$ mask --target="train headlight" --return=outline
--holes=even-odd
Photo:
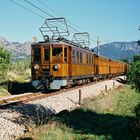
[[[60,69],[60,65],[59,64],[55,64],[53,67],[54,72],[55,71],[58,71]]]
[[[35,70],[39,70],[39,65],[37,64],[35,64],[34,67]]]

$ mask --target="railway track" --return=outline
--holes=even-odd
[[[18,105],[26,103],[32,101],[40,99],[45,98],[52,96],[57,95],[63,92],[69,91],[74,89],[78,89],[79,87],[79,89],[84,86],[88,86],[94,84],[93,82],[91,82],[85,85],[82,85],[75,87],[70,88],[61,90],[60,91],[56,91],[51,93],[44,93],[40,92],[34,93],[26,93],[18,95],[12,95],[12,96],[0,99],[0,108],[1,108],[12,105]],[[98,83],[107,80],[105,79],[106,80],[98,81],[99,82]],[[96,83],[97,83],[96,81],[95,84]]]
[[[0,107],[2,107],[12,105],[17,105],[22,104],[35,100],[51,96],[56,95],[56,93],[42,94],[44,93],[39,92],[37,93],[27,93],[19,95],[15,95],[8,97],[0,99]]]
[[[43,93],[39,92],[35,93],[26,93],[18,95],[12,95],[12,96],[0,99],[0,108],[1,108],[12,105],[18,105],[26,103],[32,101],[40,99],[45,98],[52,96],[57,95],[63,92],[64,91],[56,91],[58,92],[48,93]]]

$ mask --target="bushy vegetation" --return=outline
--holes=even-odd
[[[127,80],[130,85],[138,91],[140,92],[140,56],[136,55],[135,57],[134,55],[134,61],[129,67],[127,75]]]
[[[7,51],[3,49],[5,48],[1,47],[0,48],[0,82],[2,82],[6,80],[7,78],[7,73],[10,68],[11,64],[11,54]]]
[[[27,59],[15,60],[14,62],[12,59],[12,55],[2,47],[0,47],[0,96],[5,95],[7,95],[2,93],[9,93],[5,91],[9,90],[7,91],[11,92],[11,89],[15,89],[15,88],[13,84],[13,83],[17,82],[20,83],[24,83],[26,81],[30,80],[31,72],[30,67],[30,63],[31,63],[29,58]],[[10,90],[9,88],[10,86]]]
[[[7,81],[8,79],[8,75],[7,77],[8,72],[12,72],[17,74],[21,74],[24,75],[25,71],[26,70],[30,68],[30,59],[24,59],[20,60],[12,61],[12,55],[2,47],[0,47],[0,82]]]
[[[11,71],[19,73],[23,73],[25,70],[30,68],[31,63],[30,59],[23,59],[21,60],[17,60],[12,62],[11,69]]]

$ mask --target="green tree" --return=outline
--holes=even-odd
[[[11,54],[7,51],[3,49],[5,48],[1,47],[0,48],[0,82],[4,81],[7,77],[7,73],[10,67],[11,61]]]
[[[140,60],[137,61],[132,63],[132,64],[129,68],[127,74],[127,80],[130,85],[138,91],[140,92]]]
[[[140,61],[140,55],[135,55],[133,58],[134,63],[135,62]]]
[[[140,45],[140,40],[137,41],[138,45]]]
[[[127,59],[122,59],[120,60],[126,63],[129,64],[129,60]]]

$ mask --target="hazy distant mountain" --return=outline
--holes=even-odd
[[[101,55],[114,59],[132,59],[135,54],[140,54],[140,47],[137,43],[136,41],[131,41],[133,42],[114,42],[102,45],[99,47],[99,51],[100,55]],[[94,48],[94,51],[97,52],[97,48],[98,47]]]
[[[100,46],[100,55],[101,55],[114,59],[132,59],[133,55],[138,54],[140,54],[140,46],[135,42],[137,41],[134,41],[130,42],[114,42],[106,44]],[[6,38],[0,37],[0,46],[4,46],[6,50],[10,51],[12,54],[14,59],[25,58],[30,56],[31,52],[31,42],[28,41],[23,43],[15,42],[10,42],[5,39]],[[94,51],[97,52],[97,48],[94,48]]]
[[[29,57],[31,53],[31,42],[28,41],[23,43],[15,42],[11,42],[6,40],[5,38],[1,37],[0,38],[0,46],[3,46],[7,51],[8,49],[9,53],[10,51],[13,57],[13,59],[17,59]]]

